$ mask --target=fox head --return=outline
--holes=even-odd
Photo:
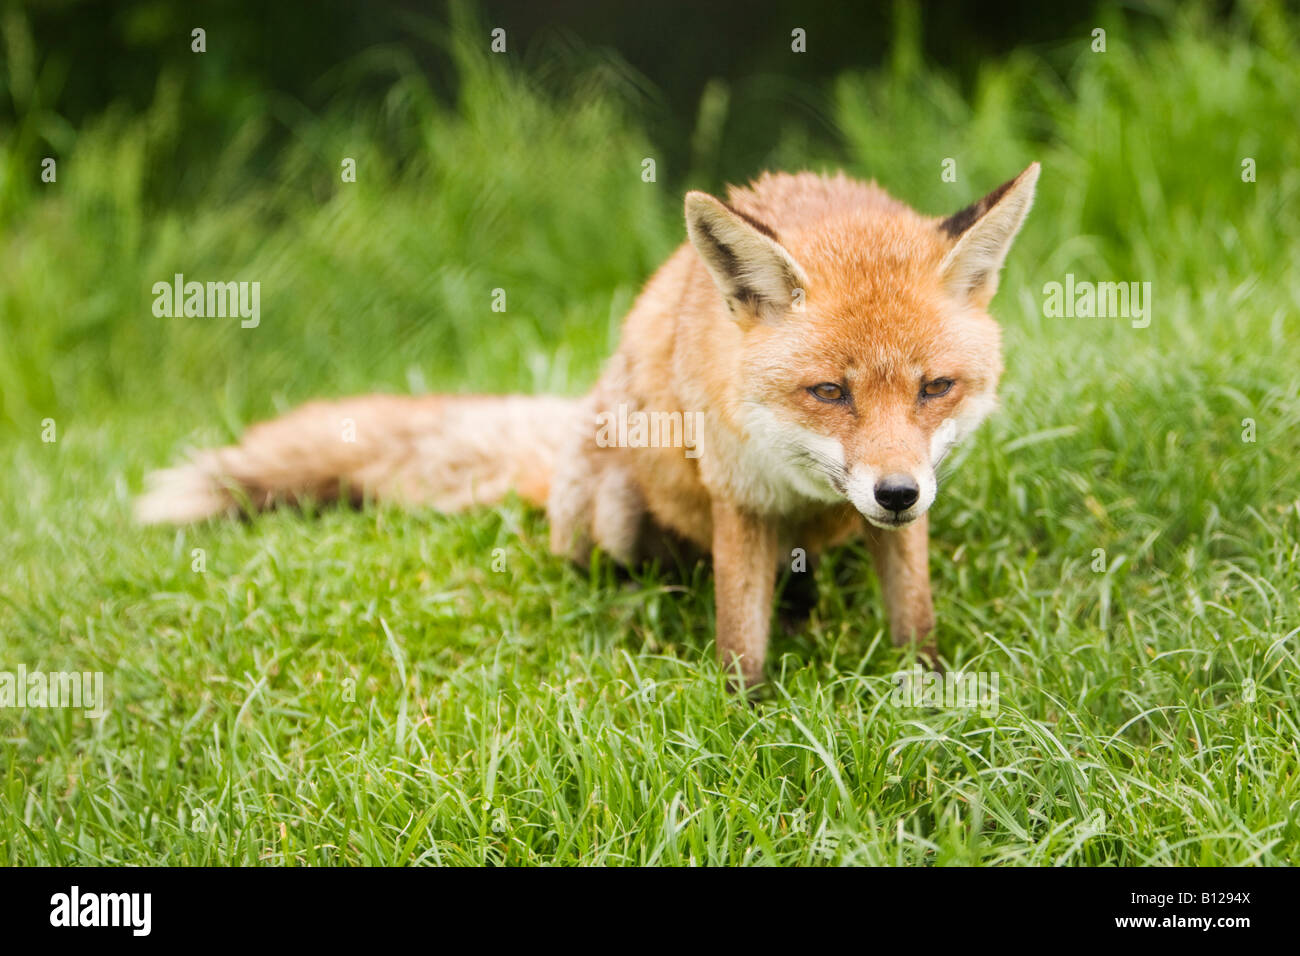
[[[823,502],[850,501],[874,526],[901,528],[925,514],[937,496],[936,467],[955,444],[971,432],[993,410],[1002,365],[999,327],[985,311],[996,290],[1000,268],[1031,206],[1040,165],[1036,164],[962,211],[943,219],[923,217],[871,185],[807,175],[761,179],[752,189],[732,192],[730,204],[698,191],[686,195],[687,231],[729,310],[739,384],[731,396],[734,414],[774,478],[803,497]]]

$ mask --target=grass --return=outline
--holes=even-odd
[[[184,127],[185,77],[164,76],[148,113],[110,113],[76,133],[53,185],[30,182],[31,116],[3,139],[5,229],[0,234],[0,450],[9,466],[0,494],[0,670],[104,671],[111,712],[100,721],[66,709],[1,710],[0,861],[6,864],[1277,864],[1294,862],[1300,838],[1300,655],[1300,333],[1299,129],[1290,121],[1300,84],[1294,26],[1265,4],[1223,24],[1183,10],[1142,36],[1109,15],[1107,53],[1092,54],[1087,36],[987,65],[969,94],[921,61],[905,31],[887,69],[841,76],[826,101],[837,137],[819,146],[790,127],[773,135],[772,167],[847,167],[934,214],[955,210],[1037,158],[1045,164],[1038,204],[1012,256],[997,303],[1009,353],[1002,411],[966,450],[935,504],[933,560],[940,646],[955,667],[1000,675],[998,712],[895,707],[890,676],[907,662],[886,640],[877,587],[861,550],[849,546],[818,567],[819,602],[806,626],[774,642],[770,685],[750,706],[729,695],[712,658],[712,595],[706,568],[578,571],[547,554],[543,517],[517,504],[457,518],[376,508],[165,530],[134,527],[128,505],[144,471],[312,396],[368,391],[582,391],[594,378],[639,285],[681,238],[681,191],[722,185],[669,169],[645,184],[636,86],[597,71],[544,90],[453,31],[445,46],[460,79],[457,104],[441,104],[400,64],[380,105],[284,119],[292,142],[263,161],[277,130],[253,119],[197,173],[168,166]],[[173,274],[262,282],[262,324],[152,317],[150,285]],[[1044,317],[1041,288],[1065,277],[1154,283],[1153,322]],[[358,158],[358,183],[337,182],[342,156]],[[957,159],[958,182],[939,181],[943,158]],[[491,312],[491,289],[507,289],[508,312]],[[1257,160],[1257,182],[1241,181],[1242,157]]]

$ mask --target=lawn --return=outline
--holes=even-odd
[[[41,183],[33,145],[51,121],[33,106],[0,141],[0,456],[0,670],[103,672],[109,705],[102,719],[68,708],[0,708],[0,864],[1277,864],[1295,862],[1300,841],[1300,271],[1300,43],[1275,6],[1223,24],[1184,10],[1140,31],[1112,15],[1104,54],[1084,35],[987,63],[971,86],[924,62],[905,30],[887,67],[843,74],[825,94],[826,144],[774,123],[769,167],[849,170],[933,214],[950,213],[1040,159],[1038,202],[1011,256],[995,306],[1008,351],[1001,408],[945,478],[930,521],[939,646],[952,669],[999,675],[997,710],[897,706],[892,675],[909,661],[890,644],[869,559],[851,545],[821,564],[812,616],[775,636],[766,687],[748,703],[729,693],[713,658],[709,568],[576,569],[548,555],[544,517],[518,502],[460,517],[373,507],[169,529],[134,526],[129,508],[146,472],[311,397],[367,392],[582,392],[593,380],[640,285],[683,238],[682,192],[724,183],[663,164],[644,182],[643,89],[604,70],[544,82],[499,56],[468,26],[435,40],[458,80],[455,103],[439,100],[411,64],[387,60],[387,92],[368,107],[251,117],[194,172],[174,165],[185,135],[187,78],[165,74],[147,111],[114,110],[63,137],[56,183]],[[261,282],[261,321],[154,317],[150,288],[174,276]],[[1044,285],[1075,280],[1151,282],[1151,322],[1046,315]],[[701,168],[725,168],[726,128],[715,105],[698,119]],[[11,57],[7,85],[15,99],[43,82],[31,62]],[[356,159],[356,183],[341,182],[342,159]]]

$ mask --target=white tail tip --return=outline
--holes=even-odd
[[[187,524],[229,512],[233,504],[230,497],[205,467],[195,462],[151,473],[146,479],[147,489],[135,502],[134,512],[136,520],[143,524]]]

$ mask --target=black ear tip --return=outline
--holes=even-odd
[[[939,224],[939,229],[950,239],[955,240],[959,237],[976,222],[981,214],[982,199],[945,218]]]
[[[1005,182],[980,199],[965,208],[941,221],[938,228],[951,239],[957,239],[998,203],[1011,189],[1027,181],[1036,181],[1041,168],[1040,162],[1034,161],[1016,177]]]

